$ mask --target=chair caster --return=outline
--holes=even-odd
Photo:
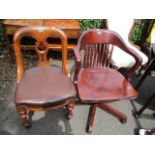
[[[32,123],[28,122],[23,124],[26,129],[28,129],[32,127]]]
[[[87,127],[86,130],[87,133],[90,134],[92,133],[93,129],[93,127]]]
[[[73,116],[73,114],[67,114],[67,119],[70,120]]]
[[[119,119],[119,120],[122,124],[126,124],[127,122],[127,120],[123,119]]]

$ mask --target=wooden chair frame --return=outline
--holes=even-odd
[[[13,41],[14,41],[14,47],[17,64],[17,84],[19,83],[23,76],[24,71],[23,66],[22,58],[21,53],[20,40],[24,37],[31,37],[35,39],[36,40],[35,49],[35,50],[39,57],[38,66],[39,67],[47,67],[48,65],[47,54],[50,47],[49,46],[47,42],[47,38],[52,37],[56,37],[60,38],[62,45],[62,65],[64,73],[69,77],[70,77],[70,75],[67,63],[67,38],[64,32],[61,30],[54,27],[49,27],[43,26],[41,27],[26,27],[21,29],[15,33]],[[61,107],[66,106],[67,111],[67,115],[69,119],[73,116],[72,112],[74,105],[74,99],[69,99],[69,102],[67,102],[61,101],[60,104],[52,106],[48,106],[42,107],[44,106],[39,107],[27,106],[25,105],[21,106],[17,105],[17,111],[18,111],[22,122],[25,128],[30,127],[30,124],[27,117],[27,111],[42,111],[55,109]]]
[[[77,47],[74,50],[76,66],[74,81],[77,87],[77,81],[79,72],[81,69],[86,67],[91,68],[91,64],[90,66],[86,66],[82,64],[81,55],[80,57],[80,52],[83,46],[87,44],[93,44],[100,43],[111,44],[117,46],[125,52],[129,54],[135,58],[136,62],[133,67],[129,68],[127,74],[127,79],[129,79],[132,72],[136,70],[140,65],[141,61],[141,57],[135,52],[130,48],[128,48],[120,36],[115,32],[109,30],[97,29],[93,29],[91,30],[85,31],[81,36],[78,41]],[[106,101],[97,101],[99,102],[91,101],[85,101],[81,100],[79,96],[79,101],[91,105],[90,110],[90,118],[88,124],[87,132],[90,133],[92,132],[96,110],[97,107],[102,108],[100,109],[104,110],[113,115],[121,120],[121,122],[126,122],[127,120],[127,119],[126,115],[125,115],[114,108]],[[110,67],[110,61],[111,57],[107,58],[106,59],[103,65],[105,67]],[[97,65],[93,68],[98,68],[98,65]],[[108,52],[113,52],[112,49]],[[96,34],[95,36],[93,33],[94,31]],[[89,53],[87,56],[89,57]],[[106,63],[107,61],[108,60],[108,63]]]

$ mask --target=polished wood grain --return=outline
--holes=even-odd
[[[75,55],[76,67],[74,81],[77,87],[79,100],[83,103],[91,105],[90,120],[88,124],[87,132],[91,133],[92,131],[96,109],[98,107],[106,111],[119,119],[123,123],[127,121],[127,117],[121,112],[111,106],[109,102],[116,101],[127,99],[136,98],[138,94],[128,81],[130,77],[132,72],[140,66],[141,58],[132,49],[128,48],[120,36],[115,32],[109,30],[97,29],[93,29],[83,32],[79,39],[77,46],[74,50]],[[119,72],[114,68],[112,68],[111,61],[111,55],[113,51],[114,46],[118,47],[135,58],[136,62],[134,66],[128,70],[126,78]]]
[[[76,40],[74,41],[75,43],[72,43],[68,44],[67,49],[68,47],[68,51],[73,51],[74,47],[75,49],[76,43],[76,41],[80,35],[80,25],[78,20],[69,19],[6,19],[8,20],[4,20],[4,26],[5,32],[7,37],[8,47],[7,47],[11,54],[12,58],[14,57],[12,54],[12,44],[10,40],[9,41],[9,36],[10,36],[14,35],[17,30],[24,27],[31,26],[49,26],[58,28],[64,31],[66,36],[67,36],[67,39],[74,40],[72,39]],[[60,43],[52,43],[54,44],[49,44],[50,48],[51,49],[57,51],[61,51],[62,49],[62,47]],[[21,45],[21,48],[25,50],[33,49],[34,51],[34,46],[32,45]],[[57,38],[59,36],[53,36],[53,38]]]
[[[80,27],[79,22],[78,20],[70,19],[71,20],[63,19],[64,20],[60,19],[59,20],[57,19],[53,20],[49,19],[45,19],[43,25],[46,26],[52,26],[63,30],[65,33],[67,37],[68,38],[72,39],[76,38],[75,39],[79,38],[80,34]]]
[[[12,35],[20,28],[30,26],[50,26],[58,28],[63,30],[68,38],[78,38],[80,34],[80,26],[78,20],[69,19],[71,20],[65,19],[8,19],[4,21],[4,25],[6,30],[6,34],[11,35]]]
[[[74,99],[76,96],[76,92],[73,84],[70,78],[69,79],[70,75],[68,67],[67,58],[67,38],[64,32],[58,28],[41,26],[39,27],[36,26],[32,27],[25,27],[19,30],[15,33],[13,41],[14,41],[14,47],[17,65],[17,84],[15,96],[15,102],[17,107],[17,111],[18,111],[23,124],[26,128],[30,126],[27,115],[27,111],[36,111],[49,110],[58,108],[66,106],[67,110],[67,114],[69,119],[73,116],[72,112],[74,105]],[[38,62],[37,67],[24,71],[21,49],[20,44],[21,39],[26,36],[28,36],[35,39],[35,51],[38,55]],[[62,51],[62,69],[58,67],[49,66],[47,58],[47,55],[49,51],[49,45],[46,39],[55,36],[59,37],[61,41]]]
[[[62,59],[63,67],[65,74],[69,76],[69,70],[67,64],[68,64],[67,61],[67,38],[63,31],[60,30],[60,29],[45,27],[31,27],[27,28],[24,28],[16,33],[14,37],[14,46],[17,63],[17,82],[19,82],[22,77],[23,73],[23,66],[21,54],[20,41],[24,36],[28,36],[34,38],[36,41],[35,46],[35,50],[39,57],[38,64],[38,66],[48,66],[47,55],[48,49],[49,51],[49,46],[46,40],[47,40],[47,38],[57,35],[61,39],[62,45]],[[42,32],[39,32],[40,31]]]

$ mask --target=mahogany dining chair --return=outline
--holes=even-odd
[[[15,102],[17,110],[19,114],[24,127],[30,127],[30,123],[28,117],[28,111],[42,111],[47,110],[54,109],[66,106],[67,111],[67,115],[69,119],[72,117],[72,111],[74,104],[74,99],[76,96],[76,91],[73,84],[71,80],[67,62],[67,38],[64,32],[58,28],[52,27],[26,27],[18,30],[15,34],[13,39],[14,43],[14,48],[16,57],[17,65],[17,82],[15,96]],[[24,72],[20,42],[23,37],[29,37],[35,39],[35,51],[37,54],[39,59],[36,67],[29,69]],[[62,68],[55,66],[49,66],[47,56],[50,47],[47,41],[47,39],[51,37],[56,37],[60,38],[62,47]]]

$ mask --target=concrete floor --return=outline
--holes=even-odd
[[[16,83],[15,80],[12,83],[12,87],[9,92],[8,97],[4,104],[0,105],[0,135],[6,134],[19,135],[83,135],[87,134],[85,130],[87,122],[89,107],[88,105],[76,105],[74,109],[74,115],[71,120],[67,120],[65,110],[66,109],[62,108],[55,110],[43,112],[35,112],[32,118],[33,126],[29,129],[25,129],[22,125],[19,118],[18,114],[15,108],[14,99],[14,95]],[[148,77],[142,85],[139,90],[139,95],[138,99],[131,101],[122,101],[112,103],[114,106],[127,115],[128,119],[127,124],[121,124],[119,120],[109,114],[105,112],[100,109],[97,109],[96,117],[92,134],[99,135],[131,135],[135,134],[134,130],[138,128],[150,128],[155,127],[155,119],[152,115],[154,107],[150,107],[145,110],[141,117],[137,119],[133,117],[132,112],[140,108],[148,99],[154,91],[155,85],[154,77]],[[133,76],[132,82],[133,80],[133,85],[137,84],[138,78]],[[73,61],[69,61],[71,73],[73,70]],[[55,61],[57,65],[57,63],[59,62]]]

